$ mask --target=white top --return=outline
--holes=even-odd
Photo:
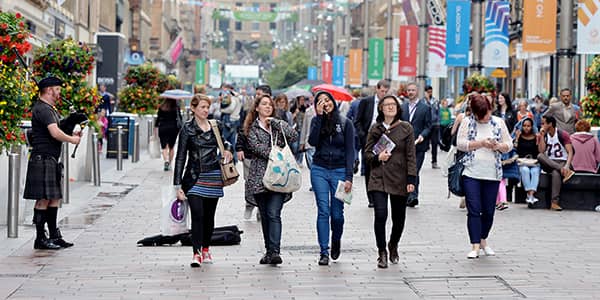
[[[374,97],[374,101],[373,114],[370,126],[369,128],[370,128],[376,123],[376,119],[378,115],[378,104],[379,100],[377,96],[377,94],[375,94]]]
[[[554,136],[551,136],[550,133],[547,133],[546,144],[546,154],[550,159],[554,160],[567,161],[568,155],[565,147],[561,144],[558,136],[559,134],[558,130],[556,130]]]
[[[496,172],[496,163],[495,154],[493,150],[486,148],[480,148],[473,151],[474,153],[473,161],[465,166],[463,173],[463,175],[476,179],[489,180],[497,181]],[[468,135],[470,118],[465,118],[461,123],[458,131],[457,142],[457,148],[462,151],[470,151],[469,146]],[[476,122],[476,128],[477,134],[474,141],[481,141],[490,138],[494,138],[493,133],[493,127],[490,122],[486,123],[482,123]],[[492,116],[494,120],[501,128],[501,143],[505,144],[509,146],[509,152],[512,147],[512,139],[504,121],[498,117]]]

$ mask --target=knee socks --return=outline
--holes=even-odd
[[[46,214],[46,210],[36,209],[34,207],[34,213],[33,220],[35,224],[36,228],[36,239],[38,240],[45,239],[46,237],[45,230]]]
[[[49,206],[45,212],[46,212],[46,221],[48,225],[48,229],[51,237],[56,232],[57,226],[57,214],[58,208],[56,207],[51,207]]]

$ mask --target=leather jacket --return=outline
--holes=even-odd
[[[184,124],[179,134],[179,139],[174,171],[174,185],[181,185],[183,190],[186,192],[195,184],[198,174],[206,172],[220,169],[220,162],[221,156],[215,136],[212,130],[204,132],[199,127],[193,118]],[[223,139],[222,130],[222,124],[217,122],[219,130],[226,151],[231,151],[231,144]]]

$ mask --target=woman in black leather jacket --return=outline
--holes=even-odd
[[[219,123],[219,134],[224,144],[225,149],[224,153],[219,153],[216,137],[207,118],[211,101],[206,95],[196,94],[191,101],[191,110],[194,116],[191,120],[186,122],[180,132],[174,172],[174,186],[180,186],[177,193],[177,198],[181,200],[187,199],[191,210],[192,228],[193,259],[191,263],[191,267],[199,267],[201,263],[212,263],[212,257],[209,251],[210,242],[214,228],[214,219],[218,198],[223,197],[223,184],[219,162],[222,155],[226,162],[232,160],[231,145],[222,139],[222,130]]]

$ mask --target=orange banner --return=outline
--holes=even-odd
[[[535,52],[552,53],[556,52],[556,34],[557,0],[539,0],[537,1],[524,1],[523,34],[523,51],[528,52]]]
[[[348,70],[348,74],[347,85],[361,85],[362,83],[361,77],[362,71],[362,49],[349,49]]]

